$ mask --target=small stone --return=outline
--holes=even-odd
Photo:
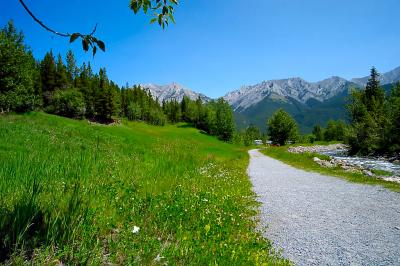
[[[361,171],[364,172],[362,173],[370,177],[373,177],[374,175],[371,171],[367,170]]]
[[[319,162],[322,160],[317,157],[314,157],[313,160],[315,162]]]

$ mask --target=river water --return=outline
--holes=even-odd
[[[373,158],[364,157],[350,156],[347,155],[347,150],[336,150],[330,151],[321,152],[321,154],[327,155],[335,159],[347,162],[350,165],[361,167],[365,169],[383,170],[391,173],[395,175],[400,175],[400,164],[392,163],[386,160]]]

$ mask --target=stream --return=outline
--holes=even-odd
[[[324,151],[319,153],[329,156],[337,160],[343,161],[350,165],[351,165],[371,170],[383,170],[391,173],[395,175],[400,175],[400,164],[390,162],[386,160],[378,158],[359,157],[355,156],[347,156],[347,149],[336,149],[338,150]]]

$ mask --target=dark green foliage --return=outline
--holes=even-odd
[[[348,107],[351,120],[351,129],[349,130],[348,139],[351,149],[351,154],[369,154],[386,152],[385,146],[387,141],[385,139],[385,130],[387,122],[387,117],[385,114],[385,93],[382,87],[380,87],[378,77],[379,75],[374,67],[372,68],[370,78],[365,89],[360,91],[354,90],[351,95],[351,101]]]
[[[63,60],[61,56],[61,54],[59,54],[57,59],[56,70],[55,81],[55,85],[56,89],[59,89],[64,90],[71,86],[71,83],[68,77],[67,69],[63,62]]]
[[[11,20],[0,32],[0,112],[11,112],[9,111],[24,112],[34,109],[40,102],[35,92],[35,84],[37,76],[35,70],[35,62],[31,53],[24,44],[23,41],[24,37],[22,33],[18,33]]]
[[[331,119],[328,123],[327,127],[324,132],[324,136],[323,140],[330,141],[344,141],[346,132],[346,125],[344,121],[340,120],[336,121],[332,120]],[[316,139],[318,141],[323,139]]]
[[[167,118],[171,123],[175,123],[180,122],[182,118],[181,109],[179,102],[175,100],[174,100],[166,102],[164,101],[162,105],[163,109],[164,112]]]
[[[174,14],[174,6],[178,5],[178,0],[130,0],[130,7],[136,15],[141,9],[145,14],[150,10],[152,11],[154,18],[149,23],[153,23],[157,22],[162,28],[164,28],[169,25],[170,22],[175,23]]]
[[[107,123],[112,122],[115,116],[125,117],[131,120],[138,120],[147,122],[154,125],[164,125],[167,121],[171,123],[186,122],[224,141],[232,141],[235,130],[232,109],[223,98],[204,104],[200,98],[194,101],[185,96],[181,102],[175,101],[165,102],[161,105],[150,93],[139,86],[121,89],[114,83],[107,78],[106,68],[101,68],[98,74],[93,73],[90,64],[83,63],[79,69],[72,51],[68,51],[66,58],[66,66],[61,55],[55,59],[52,51],[47,53],[41,62],[35,63],[34,59],[24,46],[22,34],[17,34],[11,23],[1,33],[2,42],[1,51],[5,61],[10,61],[9,69],[5,69],[1,72],[6,74],[1,78],[2,90],[0,96],[2,111],[22,111],[31,110],[35,105],[39,106],[42,102],[37,99],[43,99],[42,109],[53,114],[74,118],[81,118],[86,117],[95,121]],[[11,85],[15,86],[10,89]]]
[[[312,133],[315,137],[315,141],[319,141],[323,140],[323,131],[320,125],[315,125],[317,126],[314,126]]]
[[[392,90],[389,98],[386,105],[387,115],[388,121],[385,132],[385,150],[392,154],[395,153],[400,153],[400,83],[397,83]]]
[[[215,105],[216,109],[215,116],[216,121],[215,122],[215,135],[219,137],[221,140],[228,141],[232,139],[235,131],[235,126],[233,117],[233,113],[231,108],[227,101],[226,102],[223,98],[219,98],[216,103]]]
[[[56,65],[53,53],[51,51],[47,53],[46,54],[40,65],[41,87],[42,87],[43,99],[44,105],[48,105],[51,100],[51,96],[54,91],[55,91],[56,87]]]
[[[272,117],[273,113],[281,108],[288,112],[295,120],[297,122],[300,132],[304,134],[312,132],[314,125],[318,124],[322,127],[326,127],[327,123],[330,119],[348,121],[348,115],[344,106],[347,104],[347,99],[349,96],[349,90],[345,89],[342,93],[323,102],[321,102],[314,100],[310,100],[305,104],[301,103],[289,98],[284,101],[274,99],[266,98],[260,102],[244,110],[235,110],[235,120],[238,126],[238,129],[246,129],[250,124],[254,124],[263,130],[265,127],[265,119]]]
[[[128,118],[130,120],[135,120],[146,121],[154,125],[164,125],[166,122],[166,118],[164,114],[163,109],[159,103],[146,91],[139,86],[135,86],[132,88],[126,88],[121,91],[121,115]]]
[[[77,66],[74,54],[73,54],[72,50],[69,50],[67,53],[66,58],[67,66],[66,66],[69,82],[72,84],[78,76],[79,74],[79,69]]]
[[[249,146],[253,144],[254,142],[254,140],[258,140],[261,139],[261,134],[260,129],[256,126],[252,124],[251,124],[245,131],[243,134],[243,143],[245,146]]]
[[[279,109],[267,122],[269,136],[271,141],[277,144],[281,145],[285,145],[287,141],[295,142],[298,136],[298,132],[297,125],[294,119],[286,112],[282,109]]]
[[[99,70],[99,75],[95,77],[95,85],[94,103],[95,117],[100,121],[104,121],[106,122],[111,121],[112,116],[115,110],[115,98],[116,98],[114,89],[110,85],[106,72],[107,71],[103,68]]]
[[[67,117],[72,118],[77,118],[79,119],[84,117],[85,113],[85,105],[83,95],[78,89],[70,89],[66,90],[56,90],[52,98],[52,102],[48,108],[48,112],[58,115]]]

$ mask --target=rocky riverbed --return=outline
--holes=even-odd
[[[315,162],[324,167],[339,167],[349,172],[362,173],[368,176],[377,178],[388,181],[400,183],[400,164],[395,158],[391,160],[387,158],[380,157],[380,158],[357,157],[347,156],[348,146],[341,144],[333,144],[324,146],[320,145],[310,146],[303,146],[291,147],[287,150],[292,153],[316,153],[329,156],[329,160],[323,160],[317,157],[313,157]],[[381,174],[377,170],[385,171],[385,175]]]

